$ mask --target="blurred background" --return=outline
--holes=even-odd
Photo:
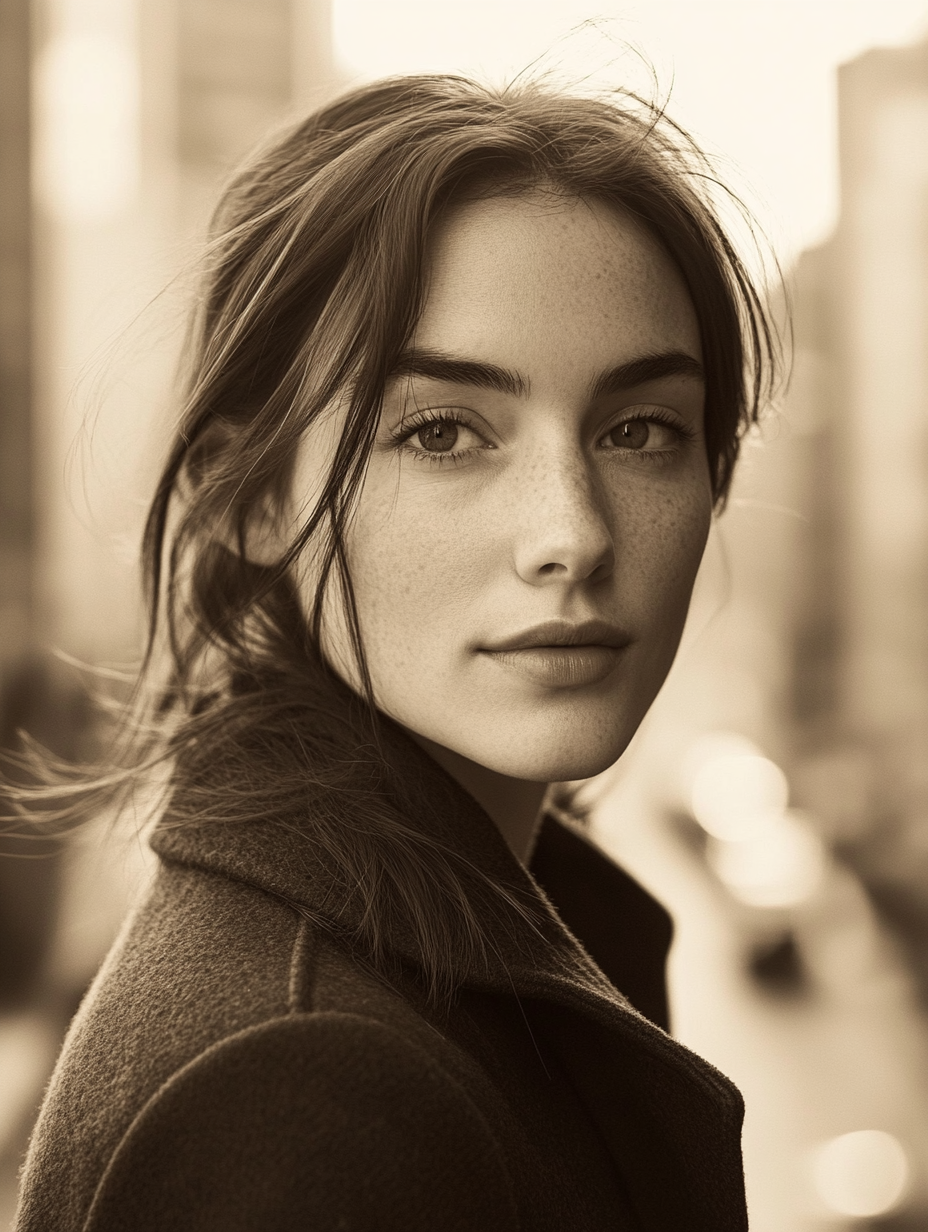
[[[222,177],[267,131],[353,83],[395,71],[464,71],[499,83],[528,68],[588,88],[625,84],[659,97],[716,159],[719,173],[754,211],[780,265],[748,245],[779,312],[788,299],[794,311],[793,378],[748,444],[731,503],[712,534],[679,660],[629,754],[586,790],[598,839],[669,904],[678,925],[671,978],[676,1034],[730,1075],[746,1094],[745,1159],[753,1232],[928,1229],[928,0],[224,0],[3,0],[0,4],[0,746],[13,746],[21,729],[65,757],[89,757],[101,736],[78,662],[120,673],[137,657],[141,627],[134,558],[147,497],[172,418],[170,390],[198,248]],[[65,1025],[150,867],[143,842],[100,817],[64,844],[21,831],[0,846],[0,1230],[11,1222],[22,1149]]]

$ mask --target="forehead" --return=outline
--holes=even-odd
[[[430,242],[427,294],[414,340],[416,346],[434,347],[519,368],[529,367],[531,379],[553,377],[552,364],[566,380],[574,369],[586,377],[591,367],[606,367],[648,354],[680,350],[700,360],[699,331],[691,300],[675,264],[658,243],[629,216],[599,201],[539,193],[531,195],[493,198],[458,206],[442,219]]]

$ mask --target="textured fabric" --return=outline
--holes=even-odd
[[[461,954],[459,993],[444,1007],[427,1002],[402,925],[390,936],[391,972],[373,970],[319,924],[320,906],[338,892],[336,877],[309,858],[305,836],[263,817],[251,823],[159,830],[152,841],[163,863],[152,892],[126,927],[73,1023],[29,1148],[17,1232],[116,1232],[123,1229],[243,1232],[371,1232],[375,1229],[458,1229],[476,1232],[743,1232],[746,1222],[740,1159],[741,1099],[730,1082],[670,1038],[643,1013],[666,1025],[663,973],[671,926],[664,910],[586,839],[550,817],[544,822],[530,877],[515,861],[489,817],[412,742],[392,728],[386,746],[398,773],[414,780],[429,808],[408,815],[479,868],[532,897],[540,924],[499,931],[485,961]]]

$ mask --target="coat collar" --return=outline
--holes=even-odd
[[[462,953],[455,956],[457,984],[541,1003],[574,1017],[577,1027],[566,1032],[568,1054],[575,1038],[586,1055],[565,1058],[580,1087],[595,1067],[619,1083],[594,1082],[583,1096],[617,1158],[628,1159],[642,1150],[645,1162],[666,1149],[677,1159],[673,1175],[687,1177],[687,1201],[661,1183],[641,1182],[649,1192],[635,1205],[656,1217],[642,1216],[642,1226],[666,1232],[684,1215],[689,1232],[736,1230],[746,1227],[740,1161],[741,1096],[724,1076],[638,1013],[597,964],[535,878],[518,863],[487,813],[396,724],[383,718],[379,741],[391,773],[383,788],[412,830],[443,846],[464,867],[505,888],[526,910],[524,916],[488,920],[489,943],[483,954]],[[152,846],[163,859],[249,883],[324,921],[337,904],[343,924],[360,910],[360,898],[348,896],[341,871],[319,857],[311,839],[309,816],[300,825],[263,815],[242,822],[219,819],[174,826],[170,811],[152,836]],[[608,922],[611,900],[627,894],[628,878],[593,846],[549,817],[538,848],[542,882],[565,903],[564,918],[592,918]],[[386,943],[393,956],[407,968],[418,960],[413,934],[400,917],[394,916]],[[651,1121],[659,1143],[626,1135],[615,1115],[615,1100],[628,1101],[641,1125]],[[601,898],[592,913],[584,885]],[[613,1057],[625,1057],[616,1070]]]
[[[458,865],[503,888],[526,909],[529,919],[503,918],[488,921],[490,936],[485,953],[455,953],[455,983],[496,991],[517,988],[530,995],[569,986],[592,997],[606,997],[631,1013],[629,1001],[615,989],[568,926],[534,877],[516,859],[489,816],[464,789],[394,722],[380,717],[379,743],[391,775],[382,789],[391,810],[398,810],[411,828],[453,856]],[[348,933],[359,923],[364,900],[346,894],[341,871],[319,856],[312,843],[310,815],[301,825],[272,816],[256,816],[243,822],[217,819],[190,825],[174,825],[170,809],[152,837],[152,846],[162,858],[241,880],[288,901],[320,920],[339,919],[339,932]],[[629,881],[602,853],[552,817],[548,817],[538,844],[538,856],[547,857],[549,878],[562,886],[574,883],[592,865],[600,875],[599,894],[620,896]],[[401,916],[388,920],[387,951],[407,966],[416,966],[419,956],[414,936]]]

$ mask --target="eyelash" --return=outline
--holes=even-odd
[[[660,424],[670,430],[677,438],[679,442],[694,443],[698,438],[697,432],[690,426],[681,422],[658,407],[649,408],[649,414],[632,415],[618,421],[604,436],[608,436],[624,424],[640,421]],[[659,464],[667,460],[676,450],[624,450],[619,446],[614,446],[613,451],[623,453],[627,456],[639,459],[647,459],[650,464]]]
[[[444,453],[424,450],[408,444],[420,429],[434,423],[458,425],[480,435],[461,415],[445,409],[425,409],[405,418],[392,435],[397,449],[405,445],[415,458],[426,461],[433,465],[456,465],[473,449],[452,450]],[[599,439],[603,439],[623,424],[642,420],[661,424],[669,429],[683,442],[692,443],[697,439],[697,433],[689,426],[681,423],[658,408],[653,408],[648,415],[635,415],[620,420]],[[650,464],[660,464],[668,459],[671,450],[623,450],[621,446],[614,446],[608,452],[622,453],[626,456],[647,459]],[[483,448],[494,449],[494,445],[486,444]]]
[[[392,433],[397,449],[405,444],[414,457],[434,465],[458,464],[472,449],[453,450],[446,452],[427,451],[410,444],[412,439],[420,429],[434,423],[458,425],[480,435],[461,415],[445,409],[431,410],[425,409],[403,419],[400,426]],[[484,448],[496,448],[488,444]]]

